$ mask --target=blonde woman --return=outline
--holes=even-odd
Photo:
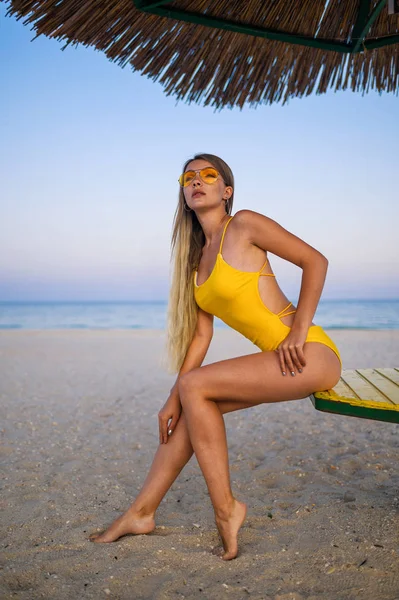
[[[162,499],[194,452],[206,482],[223,546],[217,553],[225,560],[236,558],[238,551],[238,532],[246,517],[246,505],[233,496],[230,481],[224,414],[260,404],[305,398],[313,392],[331,388],[339,381],[342,365],[338,349],[322,328],[312,322],[324,284],[328,262],[322,254],[266,216],[250,210],[240,210],[232,217],[234,182],[232,171],[221,158],[210,154],[199,154],[185,163],[179,182],[180,190],[172,237],[174,265],[168,312],[168,350],[171,367],[179,375],[159,415],[159,446],[142,489],[128,510],[103,533],[90,536],[95,542],[111,542],[123,535],[150,533],[155,527],[155,512]],[[262,351],[202,366],[213,335],[213,320],[215,315],[252,341]],[[279,287],[267,256],[268,251],[296,264],[303,272],[298,306],[294,307]]]

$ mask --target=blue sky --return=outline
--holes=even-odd
[[[219,155],[232,167],[236,182],[234,212],[245,207],[265,214],[322,252],[329,260],[329,269],[322,298],[399,298],[398,236],[399,208],[397,146],[399,135],[399,97],[389,94],[341,92],[292,100],[286,105],[259,105],[255,108],[215,110],[166,97],[160,84],[109,61],[103,54],[85,47],[61,49],[62,43],[42,37],[32,42],[35,33],[14,18],[6,17],[4,4],[0,8],[0,47],[2,92],[0,96],[1,153],[0,170],[0,300],[167,300],[170,274],[170,237],[178,193],[177,178],[186,159],[201,151]],[[301,270],[277,257],[269,256],[281,287],[292,301],[299,293]]]

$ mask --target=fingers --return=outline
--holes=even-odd
[[[177,423],[178,419],[178,417],[173,417],[169,422],[167,428],[167,437],[170,437],[173,433]]]
[[[284,358],[284,354],[282,348],[279,348],[275,350],[278,353],[281,371],[282,371],[282,375],[285,376],[286,374],[286,367]]]
[[[172,435],[176,425],[179,417],[174,416],[166,417],[163,415],[159,415],[159,444],[166,444],[168,441],[168,437]]]
[[[306,366],[306,359],[303,350],[303,346],[299,345],[296,349],[297,357],[298,355],[299,363],[298,369],[301,373],[303,367]]]
[[[283,347],[283,351],[286,365],[289,372],[293,377],[295,374],[293,361],[291,357],[291,355],[290,348]]]
[[[305,356],[303,350],[303,346],[300,344],[286,344],[282,343],[280,347],[276,351],[279,356],[279,361],[282,374],[284,377],[288,372],[292,376],[296,376],[296,371],[301,374],[305,365],[306,367],[306,361]]]
[[[159,414],[158,416],[159,432],[159,442],[160,444],[167,443],[167,432],[168,422],[169,418],[163,414]]]

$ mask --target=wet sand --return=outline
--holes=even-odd
[[[3,489],[1,499],[3,553],[0,598],[71,600],[111,598],[127,600],[205,599],[308,600],[399,600],[399,430],[398,425],[317,412],[308,398],[286,403],[264,405],[226,415],[232,483],[236,496],[248,504],[248,516],[240,535],[240,552],[237,560],[225,563],[210,552],[219,542],[208,493],[195,457],[186,466],[159,507],[156,530],[149,535],[127,536],[112,544],[90,544],[88,534],[107,525],[127,507],[142,485],[158,443],[157,415],[175,379],[160,365],[165,336],[162,331],[64,331],[0,331],[0,380]],[[344,368],[399,367],[399,331],[338,331],[328,332],[341,351]],[[205,363],[259,351],[252,344],[233,331],[216,329]]]

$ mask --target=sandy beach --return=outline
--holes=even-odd
[[[3,552],[0,598],[71,600],[110,598],[128,600],[210,599],[297,600],[399,600],[399,432],[398,425],[317,412],[308,398],[286,403],[264,405],[226,415],[232,483],[236,496],[248,504],[248,516],[240,535],[240,553],[236,560],[225,563],[210,552],[219,542],[206,486],[194,456],[159,506],[156,531],[149,535],[125,537],[112,544],[90,544],[88,534],[106,526],[127,507],[142,485],[158,443],[158,413],[175,379],[161,365],[165,336],[164,331],[83,331],[66,330],[60,331],[0,331],[0,378],[3,490],[1,499]],[[362,331],[336,330],[328,332],[340,349],[344,368],[399,367],[399,331]],[[258,351],[252,344],[233,331],[217,329],[204,364]]]

